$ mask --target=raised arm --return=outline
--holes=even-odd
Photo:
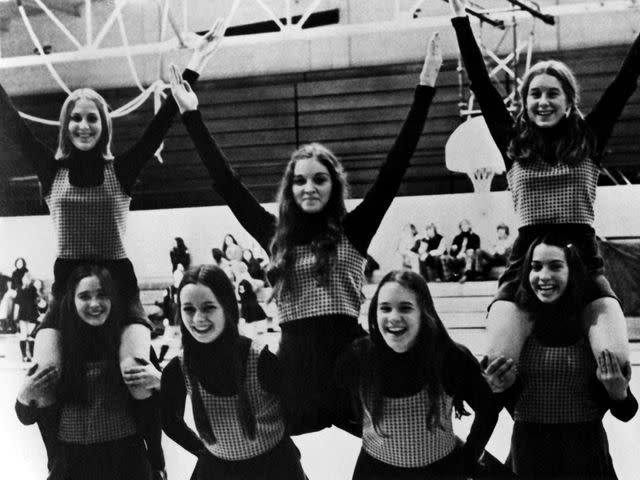
[[[605,91],[591,112],[587,115],[586,120],[595,133],[597,141],[597,157],[600,157],[608,141],[614,126],[627,102],[636,89],[640,70],[640,35],[638,35],[627,54],[619,71],[615,78]]]
[[[175,100],[169,94],[164,103],[155,115],[136,144],[123,154],[116,157],[115,168],[120,183],[126,192],[130,192],[143,167],[153,156],[164,139],[178,110]],[[224,35],[224,19],[217,19],[210,31],[202,37],[197,37],[194,42],[194,51],[182,76],[190,85],[194,85],[209,60],[218,48]]]
[[[247,188],[243,185],[238,176],[233,170],[224,154],[205,126],[201,114],[197,109],[198,105],[198,100],[195,94],[187,83],[180,80],[176,68],[172,65],[172,93],[178,104],[183,120],[201,159],[212,178],[215,191],[224,199],[238,220],[248,233],[254,237],[265,251],[270,251],[270,241],[274,234],[276,221],[275,217],[264,209]]]
[[[344,223],[345,233],[351,242],[362,255],[366,255],[370,243],[399,188],[402,179],[409,165],[410,160],[420,139],[429,108],[435,93],[435,82],[442,64],[442,59],[439,35],[435,33],[429,43],[428,50],[410,111],[385,161],[382,165],[376,180],[359,205],[346,216]]]
[[[466,13],[467,0],[449,0],[452,12],[452,21],[456,34],[461,55],[472,89],[479,104],[493,139],[502,153],[509,169],[510,163],[505,155],[511,136],[513,120],[503,101],[501,96],[492,83],[490,78],[482,55],[470,25],[469,19]]]
[[[7,148],[7,145],[14,144],[31,164],[43,186],[43,190],[46,194],[51,184],[56,168],[56,164],[53,152],[35,137],[11,101],[7,93],[0,83],[0,144],[5,145],[3,148]]]
[[[187,393],[182,374],[179,359],[176,357],[170,361],[163,371],[162,375],[160,395],[162,422],[163,429],[167,435],[179,445],[196,456],[203,452],[205,448],[204,444],[199,437],[184,421],[185,401]]]

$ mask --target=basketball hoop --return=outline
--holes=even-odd
[[[482,167],[477,169],[472,173],[468,173],[468,175],[471,180],[474,187],[474,192],[489,192],[491,188],[491,184],[495,173],[491,168],[487,167]]]
[[[494,175],[506,171],[502,155],[492,138],[482,115],[469,119],[456,128],[447,141],[445,148],[445,158],[447,168],[452,171],[466,173],[471,180],[475,192],[489,192]]]

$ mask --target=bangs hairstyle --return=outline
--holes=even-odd
[[[82,335],[82,330],[86,331],[84,321],[79,317],[75,304],[75,298],[76,288],[82,279],[95,276],[99,281],[104,294],[111,302],[110,313],[103,327],[96,327],[86,326],[86,328],[101,328],[102,344],[104,348],[104,359],[107,363],[107,370],[106,381],[111,384],[117,384],[122,382],[119,363],[119,350],[123,313],[114,282],[108,270],[102,266],[87,264],[78,267],[72,271],[67,280],[66,291],[59,304],[53,312],[57,319],[62,339],[62,370],[60,382],[60,394],[62,399],[74,403],[87,403],[87,392],[85,363],[91,347]]]
[[[77,102],[82,99],[92,101],[95,105],[99,113],[102,130],[101,135],[95,147],[102,155],[105,160],[110,160],[114,158],[111,151],[112,131],[112,123],[107,102],[102,96],[93,89],[86,88],[82,88],[73,91],[66,99],[60,111],[59,124],[58,147],[55,156],[56,160],[60,160],[68,158],[73,148],[68,129],[70,121],[71,114]]]
[[[295,166],[298,160],[314,159],[321,163],[328,170],[332,183],[331,195],[321,214],[326,220],[326,226],[319,235],[312,239],[311,248],[316,260],[315,270],[318,275],[320,285],[327,285],[329,278],[330,270],[342,232],[342,221],[346,213],[345,199],[348,194],[348,186],[343,166],[334,154],[325,147],[317,143],[309,143],[294,151],[286,167],[279,189],[277,199],[279,211],[275,234],[270,247],[272,262],[270,275],[274,280],[274,297],[278,298],[289,281],[295,260],[295,241],[296,227],[305,223],[300,221],[305,214],[296,203],[293,194],[293,185]]]
[[[444,359],[447,352],[459,348],[450,337],[436,311],[427,283],[422,276],[415,272],[407,270],[396,270],[388,273],[382,278],[374,295],[371,300],[368,314],[369,336],[358,341],[359,358],[361,359],[359,393],[361,401],[366,411],[371,417],[374,428],[379,435],[386,436],[380,425],[383,413],[382,379],[382,350],[388,347],[379,330],[377,319],[378,298],[381,288],[386,284],[394,282],[414,293],[420,310],[420,326],[416,343],[412,348],[418,348],[419,356],[416,368],[426,380],[426,387],[430,400],[427,412],[428,429],[444,428],[440,421],[444,400],[443,374],[444,370]],[[454,398],[454,406],[457,416],[468,415],[460,398]]]
[[[525,73],[520,91],[522,107],[516,118],[515,126],[516,136],[512,139],[508,148],[507,155],[513,162],[517,160],[526,162],[542,155],[551,159],[556,162],[560,160],[570,165],[574,165],[586,158],[591,158],[596,152],[596,140],[594,134],[588,126],[579,108],[580,95],[577,81],[572,71],[565,63],[554,60],[539,61]],[[527,99],[531,83],[535,77],[542,74],[547,74],[558,80],[567,99],[569,113],[566,119],[567,129],[558,142],[554,151],[550,151],[550,145],[546,145],[539,128],[529,118],[527,110]]]
[[[197,352],[206,351],[206,347],[195,340],[186,328],[182,319],[180,298],[182,289],[187,285],[202,285],[210,289],[215,296],[224,313],[224,330],[214,342],[223,342],[226,351],[230,353],[229,358],[231,364],[227,366],[229,371],[233,374],[239,397],[237,412],[245,435],[251,439],[255,439],[256,425],[256,420],[251,408],[245,384],[246,373],[240,353],[238,324],[239,316],[239,310],[234,287],[225,272],[216,265],[202,265],[186,270],[178,289],[177,316],[179,318],[182,337],[184,365],[192,386],[192,403],[194,418],[198,431],[205,441],[211,444],[216,443],[216,438],[211,427],[200,391],[198,379],[202,371],[208,367],[202,364],[203,358],[196,358]]]
[[[535,248],[542,244],[559,248],[563,250],[569,271],[567,288],[557,304],[558,308],[568,315],[572,316],[581,311],[585,303],[584,294],[588,276],[584,263],[576,247],[563,235],[555,233],[550,233],[537,238],[529,248],[526,254],[518,288],[515,299],[517,304],[526,310],[534,313],[544,306],[534,293],[529,280],[529,276],[532,269],[532,261]]]

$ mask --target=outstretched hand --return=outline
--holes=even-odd
[[[495,359],[488,365],[488,357],[485,356],[482,360],[480,364],[483,369],[483,375],[493,393],[499,393],[504,391],[513,385],[516,379],[517,373],[517,369],[514,361],[501,356]]]
[[[611,399],[616,400],[624,400],[627,395],[627,390],[631,377],[631,366],[628,360],[622,368],[615,355],[606,349],[600,353],[597,359],[598,367],[596,371],[596,375],[598,379],[603,385],[607,391]]]
[[[449,0],[449,4],[451,8],[452,12],[452,16],[457,17],[462,17],[466,16],[466,9],[468,6],[467,0]]]
[[[198,98],[191,88],[191,87],[186,81],[182,79],[179,69],[172,63],[170,66],[170,81],[172,94],[178,106],[180,113],[182,114],[188,111],[196,110],[198,106]]]
[[[424,64],[420,76],[420,85],[434,86],[441,67],[443,62],[441,45],[439,33],[435,32],[430,39]]]
[[[226,27],[224,18],[217,18],[210,30],[204,36],[191,36],[187,37],[186,41],[189,46],[195,48],[187,68],[200,74],[208,61],[219,47],[222,41]]]
[[[28,371],[26,376],[18,392],[17,399],[21,404],[28,405],[32,402],[36,402],[46,395],[51,393],[59,378],[59,372],[56,366],[50,365],[38,371],[39,364],[34,364]]]

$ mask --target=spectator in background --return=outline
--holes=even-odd
[[[244,249],[242,252],[242,262],[246,264],[249,276],[254,279],[260,280],[266,283],[266,278],[265,271],[262,264],[264,260],[255,258],[252,250],[248,249]]]
[[[223,254],[225,258],[230,259],[228,254],[227,251],[230,246],[234,245],[239,246],[239,245],[234,236],[230,234],[226,234],[223,240],[222,249]]]
[[[477,252],[480,247],[480,239],[478,235],[473,233],[471,224],[468,219],[463,219],[459,224],[460,233],[454,237],[453,241],[448,254],[442,256],[443,273],[446,280],[463,282],[469,279],[475,278],[477,270],[476,266],[477,260]]]
[[[28,271],[25,259],[19,256],[14,263],[15,268],[11,276],[11,290],[13,290],[14,306],[13,304],[12,309],[9,313],[9,318],[16,322],[17,318],[14,311],[15,305],[15,297],[19,291],[22,287],[22,278]]]
[[[236,282],[235,281],[236,288],[240,301],[240,316],[248,323],[267,319],[267,315],[259,303],[257,297],[256,292],[264,286],[264,281],[251,277],[246,264],[242,262],[238,262],[235,272]]]
[[[32,276],[27,272],[22,277],[22,286],[17,292],[15,299],[15,308],[14,313],[19,322],[20,330],[20,339],[19,344],[22,355],[23,362],[31,362],[33,355],[33,347],[34,341],[31,334],[38,320],[38,312],[37,308],[38,292],[34,284]]]
[[[170,252],[170,257],[172,265],[172,273],[176,270],[178,264],[182,264],[183,269],[188,269],[190,265],[190,256],[189,251],[181,237],[176,237],[175,240],[176,244]]]
[[[478,253],[478,265],[480,274],[484,279],[489,279],[492,268],[497,267],[505,267],[508,263],[512,248],[512,240],[509,236],[510,231],[508,225],[501,223],[496,228],[497,237],[495,242],[488,250],[480,249]]]
[[[173,278],[171,290],[173,301],[177,304],[177,300],[176,296],[178,287],[184,275],[184,266],[179,263],[174,271],[172,276]]]
[[[399,240],[396,249],[396,253],[399,257],[399,265],[401,269],[418,270],[418,261],[416,253],[412,250],[416,244],[418,232],[414,224],[408,223],[403,226]]]
[[[41,322],[48,309],[49,305],[49,300],[47,295],[44,290],[44,285],[42,280],[36,279],[32,281],[37,293],[37,299],[36,304],[38,315],[38,324]]]
[[[418,239],[414,247],[414,251],[418,254],[420,274],[429,282],[436,281],[442,281],[444,278],[441,256],[446,252],[446,245],[443,236],[439,234],[434,223],[430,223],[426,227],[424,236]]]

